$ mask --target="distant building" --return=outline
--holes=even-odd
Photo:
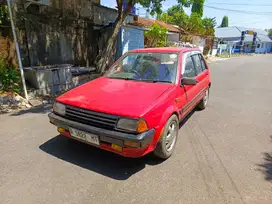
[[[225,47],[225,49],[227,49],[231,48],[234,52],[238,50],[239,50],[239,44],[241,40],[241,36],[243,31],[245,31],[249,30],[257,33],[257,37],[256,41],[257,43],[255,53],[266,53],[271,52],[272,46],[272,41],[268,36],[267,32],[263,31],[265,30],[241,27],[233,26],[234,27],[215,28],[215,36],[218,40],[219,42],[219,46],[217,47]],[[245,35],[243,51],[246,53],[250,53],[253,40],[253,35],[249,35],[247,34]]]
[[[173,44],[180,41],[180,36],[183,32],[184,34],[184,30],[174,25],[165,23],[165,22],[148,18],[138,17],[140,16],[135,16],[135,20],[129,24],[135,26],[145,28],[143,29],[147,30],[154,24],[156,24],[163,28],[166,28],[167,30],[167,39],[166,39],[168,43]]]

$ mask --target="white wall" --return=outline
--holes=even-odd
[[[268,43],[267,44],[267,52],[272,52],[272,42]]]
[[[267,52],[267,47],[271,45],[267,45],[271,43],[266,42],[258,42],[257,45],[256,49],[256,53],[263,53]],[[259,44],[259,49],[258,47]]]
[[[217,49],[212,49],[211,55],[214,56],[217,54]]]
[[[179,33],[172,32],[168,32],[167,35],[167,41],[170,42],[179,42],[180,41],[179,37]]]
[[[202,52],[203,52],[206,41],[207,40],[198,36],[194,36],[193,38],[192,36],[192,44],[197,46],[201,51]]]

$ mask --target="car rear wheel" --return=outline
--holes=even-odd
[[[209,90],[208,88],[205,92],[205,94],[203,98],[201,100],[198,105],[198,108],[201,110],[203,110],[207,107],[209,99]]]
[[[170,157],[172,154],[174,150],[177,140],[178,133],[179,127],[179,123],[178,119],[176,115],[172,115],[167,122],[165,126],[162,134],[155,150],[154,151],[155,156],[156,156],[162,159],[166,159]]]

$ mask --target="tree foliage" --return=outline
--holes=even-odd
[[[7,5],[0,5],[0,25],[5,25],[9,22],[9,18],[8,9]]]
[[[221,26],[219,27],[228,27],[229,21],[228,16],[224,16],[222,20]]]
[[[206,17],[202,19],[202,25],[204,29],[205,34],[211,36],[213,36],[215,31],[214,28],[215,28],[217,23],[216,22],[215,16],[214,18],[208,18]]]
[[[163,47],[167,45],[167,29],[165,28],[163,28],[157,24],[153,24],[150,28],[149,30],[145,31],[144,36],[145,36],[146,44],[149,47]]]
[[[8,65],[6,61],[1,57],[0,58],[0,90],[9,91],[13,91],[18,92],[20,89],[20,75],[17,69]]]
[[[193,0],[192,2],[192,6],[191,11],[193,13],[197,13],[201,18],[203,15],[203,8],[205,0]]]
[[[206,44],[203,50],[203,54],[204,56],[208,55],[211,48],[212,47],[208,44]]]
[[[214,35],[214,27],[216,26],[216,22],[215,18],[204,18],[202,19],[203,12],[203,8],[204,0],[180,0],[178,5],[175,5],[171,7],[164,13],[158,16],[158,19],[171,24],[178,25],[179,27],[183,29],[189,34],[212,36]],[[187,15],[184,10],[184,7],[190,7],[188,6],[192,5],[192,12],[190,16]]]
[[[272,28],[270,29],[266,29],[264,30],[268,32],[268,36],[271,37],[272,37]]]

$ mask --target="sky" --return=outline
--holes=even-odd
[[[272,0],[213,0],[205,0],[204,13],[203,17],[209,17],[211,18],[216,17],[217,24],[220,25],[222,20],[223,16],[227,15],[229,19],[229,26],[241,26],[249,28],[267,29],[272,28]],[[105,6],[114,8],[116,5],[116,0],[101,0],[101,4]],[[176,0],[166,0],[163,4],[163,11],[167,10],[170,6],[178,4]],[[139,5],[137,5],[138,10],[137,11],[139,16],[146,16],[146,10]],[[235,10],[250,11],[246,13],[244,12],[237,12],[231,10]],[[186,14],[190,14],[190,9],[185,9]],[[210,8],[214,6],[216,8]],[[225,8],[227,10],[221,10]]]

